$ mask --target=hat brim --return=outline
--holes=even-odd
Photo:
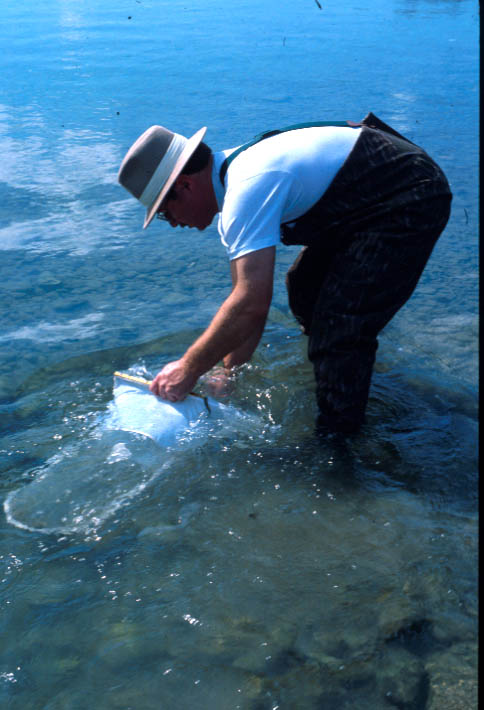
[[[203,127],[188,140],[173,169],[168,179],[165,183],[162,189],[152,204],[147,210],[143,226],[143,229],[146,229],[153,219],[161,204],[173,185],[177,178],[182,172],[184,167],[198,146],[202,141],[208,127]]]

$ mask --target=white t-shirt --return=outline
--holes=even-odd
[[[218,225],[219,234],[231,260],[266,247],[278,245],[280,238],[280,224],[294,220],[307,212],[322,196],[351,151],[362,129],[347,127],[312,127],[285,132],[263,140],[239,154],[229,166],[223,187],[219,177],[220,168],[223,162],[235,149],[215,153],[212,177],[217,201],[220,209]]]

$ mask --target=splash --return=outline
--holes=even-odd
[[[10,493],[3,504],[8,523],[23,529],[50,534],[62,534],[77,533],[94,534],[101,524],[118,510],[139,495],[160,475],[169,468],[169,457],[163,462],[158,451],[149,439],[140,435],[100,430],[92,437],[71,447],[64,447],[61,452],[50,458],[42,468],[36,471],[34,479],[27,485]]]
[[[211,399],[189,396],[183,402],[172,403],[161,400],[135,384],[116,381],[111,402],[106,413],[91,436],[70,446],[65,446],[42,467],[33,472],[34,478],[30,483],[10,493],[3,504],[7,521],[19,528],[48,534],[95,533],[104,522],[121,508],[128,505],[159,477],[168,474],[185,450],[211,435],[217,422],[225,430],[234,426],[238,429],[241,421],[248,419],[234,408]]]

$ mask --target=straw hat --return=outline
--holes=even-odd
[[[147,129],[135,142],[131,147],[124,158],[118,173],[118,182],[147,208],[143,229],[149,225],[163,200],[188,161],[202,140],[206,131],[206,127],[201,128],[195,135],[188,139],[161,126],[155,125]]]

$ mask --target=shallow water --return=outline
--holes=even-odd
[[[10,710],[198,708],[373,710],[381,708],[468,709],[476,706],[477,368],[477,263],[478,7],[469,0],[375,0],[368,5],[303,2],[178,2],[63,0],[46,6],[22,0],[3,8],[0,36],[2,79],[0,99],[0,292],[0,486],[4,512],[0,521],[0,704]],[[234,145],[265,129],[307,120],[360,119],[369,109],[423,146],[445,169],[454,192],[453,213],[414,296],[382,334],[365,428],[353,439],[320,439],[315,434],[314,386],[304,342],[288,309],[283,277],[297,250],[280,248],[273,305],[262,343],[228,403],[242,414],[226,421],[204,420],[166,450],[138,437],[105,432],[113,397],[113,370],[155,372],[164,362],[179,356],[210,319],[229,288],[228,266],[214,226],[203,232],[173,232],[163,223],[141,231],[142,211],[116,184],[117,169],[127,147],[149,125],[159,122],[187,135],[207,124],[207,141],[218,149]],[[30,518],[11,520],[16,495]]]

